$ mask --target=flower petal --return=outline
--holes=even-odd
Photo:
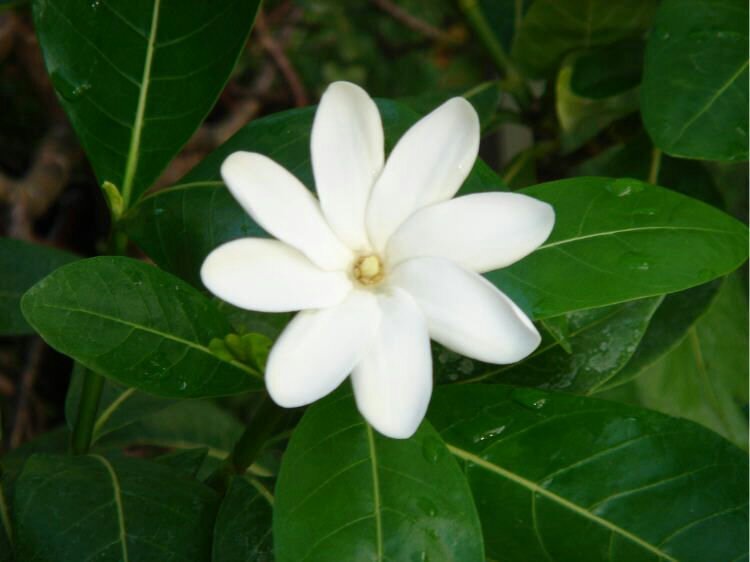
[[[366,251],[370,246],[365,226],[365,209],[375,179],[382,169],[384,160],[384,144],[382,124],[377,106],[363,89],[354,84],[346,82],[335,82],[329,86],[323,95],[315,115],[311,139],[311,154],[317,192],[324,215],[338,237],[353,250]]]
[[[432,367],[428,332],[424,318],[413,298],[403,291],[397,289],[378,296],[382,314],[380,325],[372,344],[352,373],[352,383],[358,408],[367,421],[381,434],[394,438],[408,438],[414,433],[424,417],[432,391]]]
[[[285,329],[271,350],[266,369],[266,384],[269,394],[276,403],[284,407],[298,407],[312,402],[330,393],[347,377],[370,343],[379,323],[380,312],[375,297],[371,292],[353,291],[348,298],[338,305],[320,310],[300,312]]]
[[[461,197],[426,207],[416,212],[404,222],[389,240],[386,253],[391,267],[411,257],[430,256],[447,258],[470,270],[482,272],[508,266],[529,254],[543,243],[549,235],[554,224],[554,210],[549,204],[521,194],[513,193],[480,193]]]
[[[349,266],[353,260],[353,254],[335,235],[328,225],[314,196],[296,177],[271,159],[261,154],[246,152],[235,152],[225,159],[221,167],[221,174],[232,194],[253,219],[265,230],[278,239],[298,249],[321,268],[328,270],[343,269]]]
[[[528,317],[507,297],[488,281],[478,274],[468,271],[449,261],[440,258],[424,257],[405,261],[393,270],[391,277],[393,284],[406,290],[414,297],[426,317],[432,339],[461,354],[481,361],[500,364],[513,363],[529,355],[541,343],[540,335]]]
[[[204,284],[213,294],[234,305],[245,309],[269,312],[279,312],[331,306],[342,301],[352,289],[352,282],[344,272],[323,271],[295,249],[279,241],[259,238],[245,238],[226,243],[213,250],[202,264],[201,277]]]
[[[452,98],[423,118],[410,128],[399,141],[389,156],[382,173],[374,186],[367,210],[367,226],[371,242],[378,251],[383,250],[390,235],[416,210],[428,205],[449,199],[456,193],[468,175],[477,157],[479,142],[479,122],[476,112],[469,102],[462,98]]]

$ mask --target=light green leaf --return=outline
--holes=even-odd
[[[617,120],[639,109],[638,79],[634,83],[631,76],[633,56],[638,56],[642,50],[628,48],[623,44],[615,48],[593,52],[583,51],[572,53],[565,58],[558,74],[556,84],[556,110],[562,131],[561,137],[563,149],[567,151],[575,150],[602,130]],[[618,62],[622,75],[617,75]]]
[[[333,395],[311,406],[295,430],[284,457],[276,488],[276,502],[274,512],[274,544],[277,561],[388,560],[460,560],[464,562],[484,561],[479,525],[467,485],[457,465],[431,426],[425,422],[411,439],[403,440],[382,437],[366,424],[356,410],[351,392],[347,390]]]
[[[635,381],[639,402],[645,407],[698,422],[714,430],[745,449],[748,447],[748,420],[747,416],[748,392],[748,313],[746,294],[737,275],[728,277],[708,312],[688,330],[686,336],[674,350],[643,372]]]
[[[125,208],[149,188],[162,170],[204,119],[216,100],[244,46],[260,1],[217,0],[212,2],[169,0],[143,0],[115,3],[98,0],[83,2],[72,0],[36,0],[33,4],[35,25],[49,73],[63,105],[90,159],[100,183],[110,182],[120,190]]]
[[[67,561],[102,560],[122,562],[177,560],[200,562],[210,560],[211,529],[218,502],[215,492],[202,484],[160,464],[132,458],[109,460],[99,455],[67,457],[36,454],[28,460],[17,482],[13,508],[18,521],[16,547],[18,560],[44,560]]]
[[[564,55],[574,50],[583,49],[612,44],[625,39],[640,36],[650,25],[657,3],[652,0],[535,0],[525,16],[513,43],[511,55],[528,74],[534,77],[544,77],[554,72]]]
[[[428,415],[450,450],[461,461],[475,496],[490,558],[509,562],[605,560],[692,562],[723,562],[747,558],[747,456],[728,442],[694,423],[611,402],[497,385],[454,386],[437,388]]]
[[[575,178],[524,188],[521,192],[549,203],[555,208],[556,220],[554,229],[548,240],[531,255],[510,267],[487,274],[488,278],[506,292],[514,301],[539,318],[679,291],[727,274],[744,262],[747,256],[747,227],[712,207],[669,190],[649,185],[633,179]]]
[[[272,529],[272,514],[274,499],[269,490],[256,477],[233,477],[226,495],[221,504],[214,528],[213,559],[218,562],[271,562],[273,558]]]
[[[100,257],[80,261],[61,268],[30,289],[22,299],[22,308],[27,320],[53,348],[72,357],[94,371],[122,383],[159,396],[187,398],[226,395],[261,389],[262,383],[259,373],[238,361],[224,361],[215,356],[208,347],[209,342],[230,332],[228,323],[212,301],[184,282],[143,262],[121,257]]]
[[[642,110],[644,124],[655,144],[667,153],[678,157],[718,160],[748,160],[748,3],[743,0],[664,0],[660,6],[648,41],[642,91]]]
[[[21,313],[20,302],[22,295],[35,283],[59,267],[77,259],[75,255],[49,247],[34,244],[10,238],[0,238],[0,297],[0,336],[19,335],[34,333],[32,329],[28,324]]]

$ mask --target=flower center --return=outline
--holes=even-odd
[[[379,283],[384,278],[384,269],[381,261],[379,257],[375,255],[367,255],[359,258],[355,263],[352,270],[354,278],[361,284],[369,286]]]

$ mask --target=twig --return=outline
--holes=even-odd
[[[308,97],[301,79],[286,55],[282,47],[271,34],[265,19],[263,12],[260,12],[256,20],[255,29],[260,44],[273,60],[287,83],[293,95],[295,106],[300,107],[308,105],[309,101]]]
[[[390,15],[394,19],[405,26],[420,34],[440,42],[447,43],[458,43],[457,38],[449,33],[445,32],[438,28],[411,14],[390,0],[371,0],[373,4],[383,11]]]
[[[13,425],[9,443],[11,449],[18,447],[23,441],[26,436],[30,434],[30,429],[29,424],[30,420],[29,411],[32,393],[37,374],[39,370],[46,346],[41,338],[35,336],[30,345],[25,368],[21,376],[18,393],[18,397]]]
[[[12,237],[31,239],[33,221],[44,213],[56,201],[68,182],[73,165],[81,155],[80,150],[68,126],[61,124],[52,127],[40,142],[31,165],[25,176],[16,181],[0,174],[0,201],[11,205],[11,223],[9,233]]]

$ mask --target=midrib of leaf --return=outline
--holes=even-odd
[[[160,5],[161,0],[154,0],[154,6],[152,16],[151,27],[149,34],[142,78],[131,140],[127,158],[122,188],[122,196],[125,209],[127,209],[132,192],[133,183],[137,169],[142,131],[148,92],[150,81],[150,77],[159,17]]]
[[[369,424],[365,423],[365,428],[367,433],[368,443],[370,454],[372,471],[373,489],[374,516],[376,528],[377,561],[382,562],[383,558],[383,539],[381,513],[381,504],[377,456],[373,431]]]
[[[746,60],[735,73],[723,84],[697,113],[683,125],[671,144],[673,146],[678,143],[687,130],[707,111],[711,108],[718,98],[735,82],[748,66],[750,64],[750,60]]]
[[[118,408],[131,396],[135,393],[135,388],[129,388],[118,396],[102,413],[96,421],[94,427],[93,432],[95,440],[99,435],[102,428],[107,422]]]
[[[462,459],[509,480],[527,489],[533,494],[538,494],[583,517],[590,520],[631,541],[648,551],[670,562],[680,562],[659,548],[617,525],[592,513],[584,508],[562,497],[523,477],[484,459],[470,452],[446,442],[447,448],[456,456]]]
[[[125,525],[124,511],[122,505],[121,490],[117,476],[110,463],[103,457],[99,455],[91,455],[91,457],[99,461],[106,469],[111,479],[113,488],[114,502],[117,510],[118,520],[119,535],[122,551],[123,562],[129,562],[127,543],[127,535]]]
[[[115,317],[85,309],[59,306],[45,303],[42,303],[36,306],[42,306],[53,309],[86,314],[130,327],[131,329],[150,333],[195,349],[210,356],[217,361],[229,364],[257,378],[262,379],[261,375],[248,366],[235,360],[229,361],[224,361],[213,354],[209,348],[188,340],[145,326],[137,324]]]
[[[724,409],[721,405],[717,396],[706,366],[699,337],[695,325],[688,330],[688,336],[690,347],[700,379],[700,383],[705,387],[712,405],[726,436],[734,436],[735,433],[729,421],[726,417]]]
[[[650,226],[648,227],[635,227],[594,233],[567,238],[546,244],[544,244],[537,249],[538,251],[580,241],[605,236],[609,236],[631,232],[639,232],[659,230],[689,231],[706,232],[729,235],[734,234],[732,231],[700,227],[657,226]]]

